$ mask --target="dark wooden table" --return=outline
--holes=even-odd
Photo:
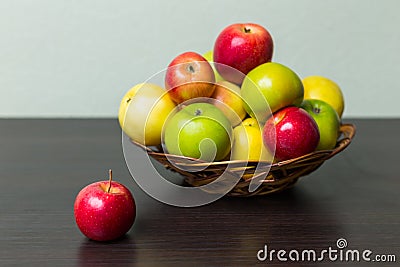
[[[116,120],[98,120],[76,119],[55,120],[3,119],[0,123],[0,167],[1,174],[0,211],[0,266],[213,266],[288,265],[321,266],[355,265],[362,266],[397,266],[400,260],[400,163],[399,159],[400,139],[400,120],[346,120],[357,125],[357,133],[355,139],[345,151],[331,159],[315,172],[301,179],[294,188],[278,194],[263,197],[241,198],[225,197],[211,204],[196,208],[177,208],[160,203],[145,194],[132,179],[125,164],[121,144],[121,131]],[[90,241],[81,234],[75,224],[73,213],[74,199],[79,190],[89,183],[107,178],[108,168],[113,168],[115,179],[127,185],[135,196],[138,213],[134,226],[125,238],[115,242],[101,243]],[[347,249],[362,251],[368,249],[375,255],[396,255],[396,263],[339,261],[332,261],[326,258],[323,262],[281,262],[276,257],[271,261],[259,261],[256,254],[267,245],[269,250],[303,251],[308,250],[321,251],[330,247],[337,249],[336,241],[343,237],[347,242]]]

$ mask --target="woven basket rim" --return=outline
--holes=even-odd
[[[344,150],[351,142],[355,135],[356,131],[356,126],[350,123],[340,124],[340,130],[341,136],[340,136],[334,149],[328,150],[324,150],[314,151],[310,153],[298,157],[283,161],[272,163],[268,161],[241,160],[219,161],[211,162],[205,161],[195,158],[166,153],[162,152],[158,149],[143,145],[133,140],[131,142],[146,151],[149,155],[153,156],[157,156],[168,157],[168,159],[173,160],[173,159],[180,160],[187,162],[191,162],[184,165],[189,166],[193,166],[197,167],[208,166],[225,166],[228,164],[235,164],[242,165],[246,163],[251,165],[256,164],[262,164],[269,165],[273,168],[277,168],[292,164],[309,158],[317,155],[321,155],[324,160],[326,160],[334,156]]]
[[[228,172],[234,175],[240,174],[241,178],[234,188],[228,193],[229,196],[242,197],[247,197],[259,195],[264,195],[279,192],[291,187],[297,182],[300,177],[307,175],[317,169],[327,160],[344,150],[351,142],[356,132],[356,128],[354,124],[347,123],[340,126],[340,136],[334,149],[315,151],[299,157],[284,161],[272,163],[267,161],[247,161],[243,160],[227,161],[207,162],[193,158],[160,152],[160,147],[153,149],[131,140],[133,144],[138,146],[147,152],[147,154],[165,166],[165,168],[170,169],[179,173],[185,177],[185,182],[190,185],[195,187],[204,185],[214,181],[229,165]],[[251,192],[248,190],[251,180],[262,178],[262,183],[255,191]],[[203,166],[207,167],[204,170],[196,171]],[[185,169],[179,168],[184,166]]]

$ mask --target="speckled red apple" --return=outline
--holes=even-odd
[[[185,52],[174,58],[169,65],[165,75],[165,87],[171,99],[178,104],[190,99],[200,97],[209,97],[213,94],[215,87],[215,74],[209,62],[201,55],[195,52]]]
[[[304,110],[294,106],[290,106],[282,109],[273,114],[266,122],[263,129],[263,139],[264,143],[268,149],[273,151],[274,146],[275,148],[275,156],[278,161],[282,161],[298,157],[312,152],[317,148],[320,137],[318,126],[314,119]],[[276,148],[274,142],[276,139]]]
[[[244,77],[249,71],[262,64],[271,61],[273,53],[273,39],[269,32],[263,26],[253,23],[237,23],[228,26],[220,32],[214,44],[213,59],[215,63],[220,63],[216,65],[217,72],[226,80],[240,85]],[[225,64],[245,75],[238,75],[238,72],[233,72],[232,69],[224,67]]]
[[[110,241],[121,237],[129,231],[134,222],[136,214],[136,208],[134,199],[130,191],[123,185],[117,182],[112,181],[112,173],[110,169],[110,177],[108,181],[99,181],[86,186],[77,195],[74,205],[74,212],[76,223],[81,232],[90,239],[98,241]]]

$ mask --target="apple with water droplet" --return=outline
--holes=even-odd
[[[131,193],[127,187],[120,183],[112,181],[112,172],[110,169],[109,174],[109,180],[96,182],[88,185],[79,192],[75,200],[74,207],[74,214],[77,226],[84,235],[90,239],[98,241],[109,241],[117,239],[123,236],[129,231],[133,224],[136,216],[136,207],[134,199]]]

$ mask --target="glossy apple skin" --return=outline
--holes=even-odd
[[[271,151],[275,146],[275,157],[277,161],[282,161],[296,158],[314,151],[319,143],[320,136],[317,124],[313,118],[304,110],[297,107],[292,106],[281,109],[272,115],[266,122],[263,129],[263,137],[264,145]],[[276,140],[276,148],[274,143],[270,140]]]
[[[215,42],[213,51],[214,53],[214,62],[226,65],[238,70],[245,75],[251,70],[264,63],[271,61],[273,54],[273,40],[269,32],[265,28],[260,25],[252,23],[237,23],[226,27],[218,36]],[[216,68],[218,72],[224,79],[237,84],[241,84],[244,76],[236,75],[229,69],[217,64]]]
[[[215,77],[215,82],[224,81],[224,80],[219,74],[215,67],[215,64],[213,60],[213,52],[214,51],[210,50],[206,52],[202,55],[208,62],[209,62],[212,67],[214,71]]]
[[[164,135],[164,140],[166,151],[172,154],[202,159],[209,162],[222,160],[229,154],[231,147],[231,140],[232,128],[229,120],[219,108],[209,103],[193,103],[183,108],[166,121]],[[208,140],[212,142],[202,142]]]
[[[117,182],[112,181],[110,192],[107,192],[109,181],[99,181],[86,186],[78,194],[75,200],[74,207],[74,213],[77,226],[84,235],[90,239],[98,241],[109,241],[114,240],[122,236],[129,231],[133,224],[136,216],[136,207],[134,199],[130,191],[123,185]]]
[[[215,76],[214,71],[209,62],[200,54],[193,52],[186,52],[175,57],[169,65],[165,75],[165,87],[173,101],[178,104],[190,99],[200,97],[209,97],[213,94],[215,85]]]
[[[324,101],[330,105],[337,113],[340,119],[341,118],[345,107],[345,103],[343,93],[341,89],[337,83],[330,79],[322,76],[314,75],[303,78],[302,82],[304,86],[304,99],[318,99]]]
[[[149,83],[140,83],[131,88],[124,96],[121,101],[120,104],[118,116],[120,126],[124,133],[137,143],[148,146],[156,146],[161,144],[162,127],[170,112],[172,112],[175,107],[175,103],[170,98],[165,89],[155,84]]]
[[[317,124],[319,129],[320,135],[320,140],[316,150],[328,150],[333,149],[336,145],[340,132],[340,119],[335,109],[330,105],[324,101],[316,99],[308,99],[303,101],[301,107],[309,113],[313,117]]]
[[[240,95],[240,87],[234,84],[227,81],[220,81],[216,83],[214,92],[212,98],[218,100],[213,104],[222,110],[227,117],[231,122],[233,127],[240,124],[247,114],[244,108],[244,104]]]
[[[271,153],[267,150],[263,144],[262,131],[257,121],[253,118],[247,118],[239,125],[234,128],[233,133],[233,141],[231,155],[231,160],[238,160],[261,161],[272,161],[273,157]]]
[[[282,64],[275,62],[269,62],[261,65],[250,71],[246,76],[241,87],[241,95],[243,99],[247,113],[258,120],[263,123],[270,116],[270,112],[274,113],[280,109],[289,106],[300,106],[303,100],[304,90],[300,77],[290,68]]]

